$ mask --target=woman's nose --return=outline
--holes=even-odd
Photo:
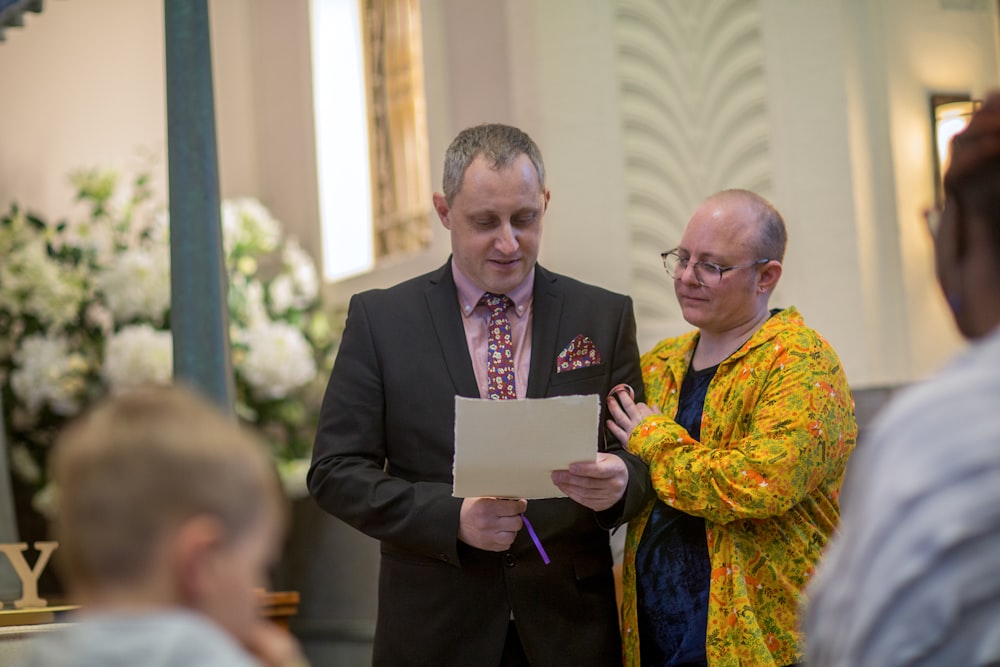
[[[685,283],[702,285],[703,284],[700,279],[695,268],[696,264],[690,261],[681,269],[679,267],[675,274],[679,280]]]

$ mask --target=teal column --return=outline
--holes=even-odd
[[[174,380],[192,386],[231,412],[233,408],[234,394],[228,331],[227,280],[223,256],[208,10],[207,0],[164,0],[165,17],[167,125],[171,259],[171,327],[173,335]]]
[[[11,482],[2,405],[2,396],[0,396],[0,543],[19,543],[15,508],[14,503]],[[0,602],[12,602],[21,596],[21,587],[19,578],[6,557],[0,555]]]

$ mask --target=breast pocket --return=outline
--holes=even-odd
[[[607,375],[610,367],[605,364],[595,365],[559,373],[552,373],[549,384],[550,388],[550,395],[563,395],[596,393],[601,395],[607,382]]]

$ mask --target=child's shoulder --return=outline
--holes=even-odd
[[[150,667],[259,667],[259,663],[213,622],[201,615],[183,610],[165,610],[146,613],[107,612],[81,615],[68,623],[56,625],[27,639],[23,656],[13,664],[17,667],[131,667],[140,664]]]

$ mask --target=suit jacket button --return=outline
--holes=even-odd
[[[449,562],[449,558],[447,554],[441,552],[438,556],[440,560],[444,561],[445,562]]]
[[[503,562],[505,567],[510,568],[515,567],[516,559],[514,555],[508,552],[504,554]]]

